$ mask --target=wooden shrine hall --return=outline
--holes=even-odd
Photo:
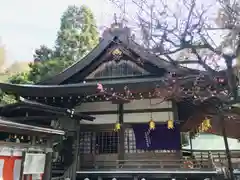
[[[62,176],[58,180],[65,178],[76,179],[141,178],[151,179],[160,178],[170,179],[175,178],[203,179],[216,177],[221,178],[224,173],[222,169],[226,166],[219,163],[221,159],[215,160],[211,154],[201,157],[185,156],[182,150],[182,141],[183,133],[190,132],[196,135],[196,129],[202,129],[206,132],[222,135],[222,127],[220,126],[216,108],[219,103],[218,97],[226,88],[225,73],[221,72],[213,81],[219,81],[217,95],[211,84],[212,80],[204,72],[180,66],[162,59],[146,50],[134,41],[129,28],[115,23],[103,33],[102,38],[99,43],[90,53],[70,67],[53,77],[37,84],[31,85],[21,85],[0,83],[0,87],[3,92],[14,94],[20,102],[3,107],[0,115],[10,119],[15,122],[42,127],[51,127],[55,129],[64,131],[65,135],[61,138],[53,138],[54,152],[52,158],[53,163],[51,176]],[[237,122],[239,116],[238,109],[226,110],[225,123],[226,136],[233,138],[240,138]],[[196,84],[199,88],[195,90]]]
[[[51,161],[49,164],[49,159],[51,160],[53,149],[52,151],[51,139],[54,137],[64,136],[65,132],[61,130],[57,130],[52,128],[41,127],[17,122],[10,118],[0,116],[0,160],[1,164],[0,171],[1,171],[0,176],[1,179],[23,180],[32,179],[37,179],[41,180],[43,179],[47,179],[47,173],[51,167]],[[0,107],[0,111],[2,111],[4,107]]]

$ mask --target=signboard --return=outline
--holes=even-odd
[[[25,157],[23,170],[23,174],[43,174],[44,172],[45,162],[46,156],[45,154],[35,153],[26,153]]]

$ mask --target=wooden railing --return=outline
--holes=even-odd
[[[220,168],[223,167],[227,167],[227,160],[226,156],[225,151],[213,150],[215,151],[195,150],[192,151],[188,150],[182,150],[182,153],[177,152],[175,156],[174,153],[139,153],[125,154],[125,160],[118,160],[117,155],[110,154],[103,157],[105,155],[93,155],[91,154],[81,155],[80,160],[80,167],[78,167],[78,170],[105,169],[199,169],[213,169],[216,167]],[[231,151],[233,167],[236,168],[240,167],[240,151]],[[187,157],[183,157],[182,155],[184,151],[191,155]]]
[[[59,177],[52,177],[51,180],[63,180],[67,179],[63,176]]]
[[[62,176],[56,177],[51,178],[51,180],[66,180],[68,177],[70,180],[73,173],[73,171],[74,167],[73,169],[74,163],[68,167],[64,172]]]
[[[222,156],[226,156],[226,151],[224,150],[196,150],[182,149],[181,152],[191,152],[197,155],[208,156],[210,154],[217,156],[221,155]],[[231,150],[231,155],[240,157],[240,150]]]
[[[191,151],[187,150],[182,150],[181,152],[171,153],[156,153],[152,152],[144,153],[125,153],[125,160],[118,160],[118,154],[95,155],[93,154],[83,154],[79,156],[79,160],[77,171],[88,170],[86,171],[105,170],[114,170],[122,171],[129,170],[161,170],[187,171],[194,171],[196,172],[200,170],[207,171],[215,171],[216,169],[221,170],[225,168],[226,170],[228,165],[225,151],[213,150],[214,151],[199,150],[195,150]],[[238,151],[231,151],[232,162],[235,169],[240,169],[240,150]],[[70,167],[65,171],[62,170],[62,173],[65,172],[63,176],[56,178],[51,179],[53,180],[62,180],[70,175],[68,173],[72,172],[72,168]],[[183,152],[187,152],[188,156],[182,156]]]
[[[148,159],[144,160],[127,160],[107,161],[96,161],[94,165],[94,169],[119,169],[132,169],[130,170],[137,169],[163,169],[190,169],[194,170],[205,169],[212,169],[213,167],[212,162],[208,159],[206,159],[200,162],[195,160],[191,160],[191,161],[181,159],[177,160],[151,160]]]
[[[195,159],[200,160],[204,158],[212,159],[214,165],[217,165],[219,167],[226,167],[228,166],[226,153],[225,150],[210,150],[212,151],[204,150],[192,150],[192,154],[193,154]],[[231,150],[231,156],[233,167],[234,168],[239,169],[240,167],[240,150]]]

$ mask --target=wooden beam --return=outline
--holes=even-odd
[[[19,134],[23,134],[40,135],[50,135],[48,136],[55,135],[64,135],[65,133],[64,131],[60,130],[53,129],[49,128],[46,128],[35,126],[23,124],[10,121],[6,118],[0,117],[0,131],[5,132],[13,133],[17,132]]]
[[[143,113],[158,112],[172,112],[173,110],[173,108],[157,108],[151,109],[147,108],[149,109],[140,109],[128,110],[124,110],[123,108],[123,113],[126,114],[139,113]],[[95,115],[105,115],[114,114],[118,114],[118,110],[110,110],[108,111],[96,111],[82,112],[82,114]]]
[[[45,163],[44,171],[43,180],[50,180],[52,176],[52,152],[46,152],[46,156]],[[50,137],[47,141],[47,146],[48,148],[52,148],[52,140]]]
[[[19,85],[3,83],[0,83],[0,88],[5,92],[12,92],[18,95],[18,96],[29,97],[47,97],[53,97],[74,96],[85,95],[86,93],[90,95],[92,94],[96,94],[97,92],[97,82],[90,82],[88,83],[71,84],[63,85],[50,85],[46,86],[42,85]],[[152,90],[156,89],[156,86],[161,87],[166,87],[165,78],[161,78],[157,77],[159,78],[150,78],[132,79],[128,79],[112,81],[111,80],[102,82],[100,82],[104,87],[105,88],[110,89],[112,88],[116,90],[119,90],[119,93],[124,92],[124,87],[126,87],[127,86],[130,91],[135,93],[139,93],[148,92]],[[178,84],[181,85],[194,81],[196,77],[194,75],[194,78],[190,78],[182,80]]]
[[[80,159],[78,158],[79,156],[80,146],[79,148],[80,144],[80,123],[78,122],[76,122],[77,131],[75,133],[75,137],[74,146],[75,144],[74,153],[74,159],[72,165],[72,172],[71,177],[72,175],[71,179],[75,180],[76,178],[76,174],[78,167],[77,167],[79,163],[78,164],[78,160],[80,163]]]
[[[124,144],[125,139],[125,135],[124,120],[124,113],[123,108],[124,110],[124,105],[122,104],[118,104],[118,120],[121,125],[121,127],[119,131],[119,146],[118,159],[120,160],[124,160],[125,148],[125,142]]]

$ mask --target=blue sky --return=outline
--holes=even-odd
[[[7,52],[7,58],[9,62],[18,61],[31,61],[34,50],[42,44],[52,47],[56,38],[56,34],[59,28],[61,15],[68,5],[79,5],[83,4],[87,5],[91,8],[95,15],[98,25],[108,26],[112,21],[114,12],[119,12],[119,9],[107,0],[49,0],[43,0],[39,1],[31,0],[25,0],[21,1],[17,0],[6,0],[0,2],[0,32],[1,42],[5,45]]]

